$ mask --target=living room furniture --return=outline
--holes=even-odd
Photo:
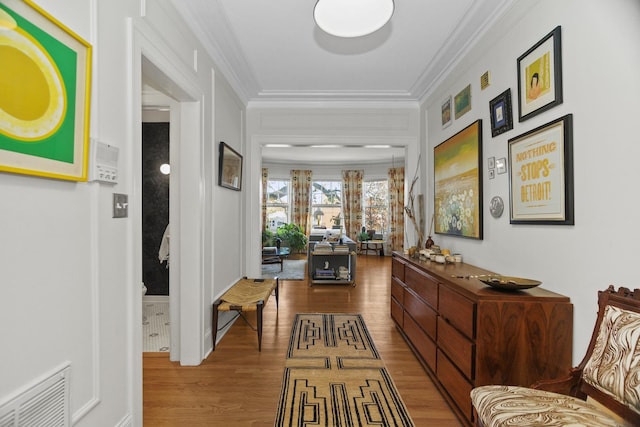
[[[329,252],[325,249],[321,251],[316,251],[316,245],[323,242],[324,235],[314,235],[313,233],[309,236],[308,251],[308,269],[309,285],[320,284],[346,284],[355,285],[356,278],[357,246],[356,242],[345,236],[341,236],[342,244],[339,242],[329,244],[333,248],[342,246],[342,250]],[[317,271],[319,269],[324,270],[324,264],[329,262],[329,269],[334,271],[336,277],[332,278],[328,276],[320,277]],[[343,278],[339,277],[340,267],[347,268],[349,277]]]
[[[282,248],[274,247],[263,247],[262,252],[262,264],[280,264],[280,271],[283,271],[283,264],[284,260],[290,253],[290,249],[287,247],[280,247]]]
[[[397,327],[461,422],[468,426],[474,423],[470,392],[475,387],[491,384],[529,385],[541,377],[555,377],[572,367],[573,307],[568,297],[538,287],[526,290],[510,292],[489,287],[473,276],[496,274],[490,271],[464,263],[444,264],[412,258],[399,252],[392,252],[391,294],[390,310]]]
[[[212,333],[213,347],[212,351],[215,351],[218,328],[218,319],[219,311],[237,311],[249,325],[253,328],[244,315],[247,312],[256,312],[257,329],[258,339],[258,349],[261,351],[263,309],[271,294],[275,292],[276,304],[278,308],[279,292],[279,282],[277,278],[273,279],[250,279],[245,277],[234,284],[218,299],[213,303],[212,320]]]
[[[377,240],[373,240],[361,241],[359,243],[359,253],[366,255],[369,251],[373,251],[380,256],[384,256],[384,245],[385,241],[380,239],[375,239]]]
[[[530,425],[543,422],[547,425],[582,425],[591,427],[624,425],[640,427],[640,291],[610,286],[607,290],[598,292],[598,316],[586,354],[578,366],[568,371],[567,375],[558,379],[538,381],[529,388],[506,385],[489,385],[476,388],[470,393],[477,416],[477,425],[489,427],[501,425]]]

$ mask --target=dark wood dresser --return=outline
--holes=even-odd
[[[433,261],[420,261],[394,251],[392,259],[391,296],[391,315],[405,339],[460,419],[468,426],[474,423],[469,392],[476,386],[491,384],[519,385],[528,386],[542,378],[551,378],[566,374],[572,365],[573,307],[568,297],[546,290],[541,287],[517,291],[496,290],[473,278],[460,278],[456,276],[476,276],[496,273],[464,263],[440,264]]]

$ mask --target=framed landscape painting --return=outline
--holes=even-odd
[[[86,181],[89,143],[89,108],[91,65],[91,46],[65,26],[29,0],[25,1],[6,0],[0,3],[0,85],[2,89],[0,115],[0,171],[76,181]]]
[[[224,142],[220,142],[219,149],[219,185],[223,187],[238,191],[241,191],[242,177],[243,157],[236,151]]]
[[[482,213],[483,209],[482,186],[482,121],[478,120],[434,148],[434,224],[436,233],[475,239],[483,239],[483,228]]]

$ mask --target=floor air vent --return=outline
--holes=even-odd
[[[19,393],[14,397],[0,405],[0,427],[70,427],[69,402],[69,374],[70,368],[67,364],[42,381],[36,383]]]

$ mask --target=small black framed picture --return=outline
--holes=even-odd
[[[513,121],[511,97],[511,90],[510,88],[505,91],[490,101],[490,109],[491,125],[492,137],[495,137],[509,130],[513,129]]]

